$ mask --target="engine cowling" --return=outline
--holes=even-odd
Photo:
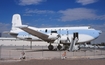
[[[61,36],[60,41],[62,43],[68,43],[67,38],[67,36]]]
[[[57,33],[53,33],[49,35],[48,39],[55,40],[59,38],[59,35]]]

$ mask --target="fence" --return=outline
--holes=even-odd
[[[22,52],[25,52],[25,55],[27,59],[36,59],[47,58],[51,59],[52,58],[61,58],[63,53],[64,53],[63,49],[62,51],[53,50],[55,51],[49,51],[47,47],[48,46],[33,46],[31,50],[30,47],[31,46],[23,46],[25,45],[21,46],[2,46],[1,44],[0,49],[0,59],[19,59],[21,55]],[[92,57],[96,57],[105,58],[105,49],[91,49],[87,48],[89,49],[82,49],[76,52],[72,52],[66,51],[66,57],[69,58],[74,58],[72,57],[78,58],[83,57],[81,58],[85,57],[83,58]]]

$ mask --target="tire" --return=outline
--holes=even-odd
[[[54,46],[53,48],[53,45],[49,45],[48,48],[49,50],[53,50]]]
[[[57,46],[58,50],[61,50],[62,46],[60,45]]]

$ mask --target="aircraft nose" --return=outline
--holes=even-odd
[[[100,35],[101,33],[103,32],[99,30],[98,31]]]

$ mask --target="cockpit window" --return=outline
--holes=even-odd
[[[95,29],[93,28],[89,26],[88,29]]]
[[[90,25],[88,28],[89,29],[91,29]]]

